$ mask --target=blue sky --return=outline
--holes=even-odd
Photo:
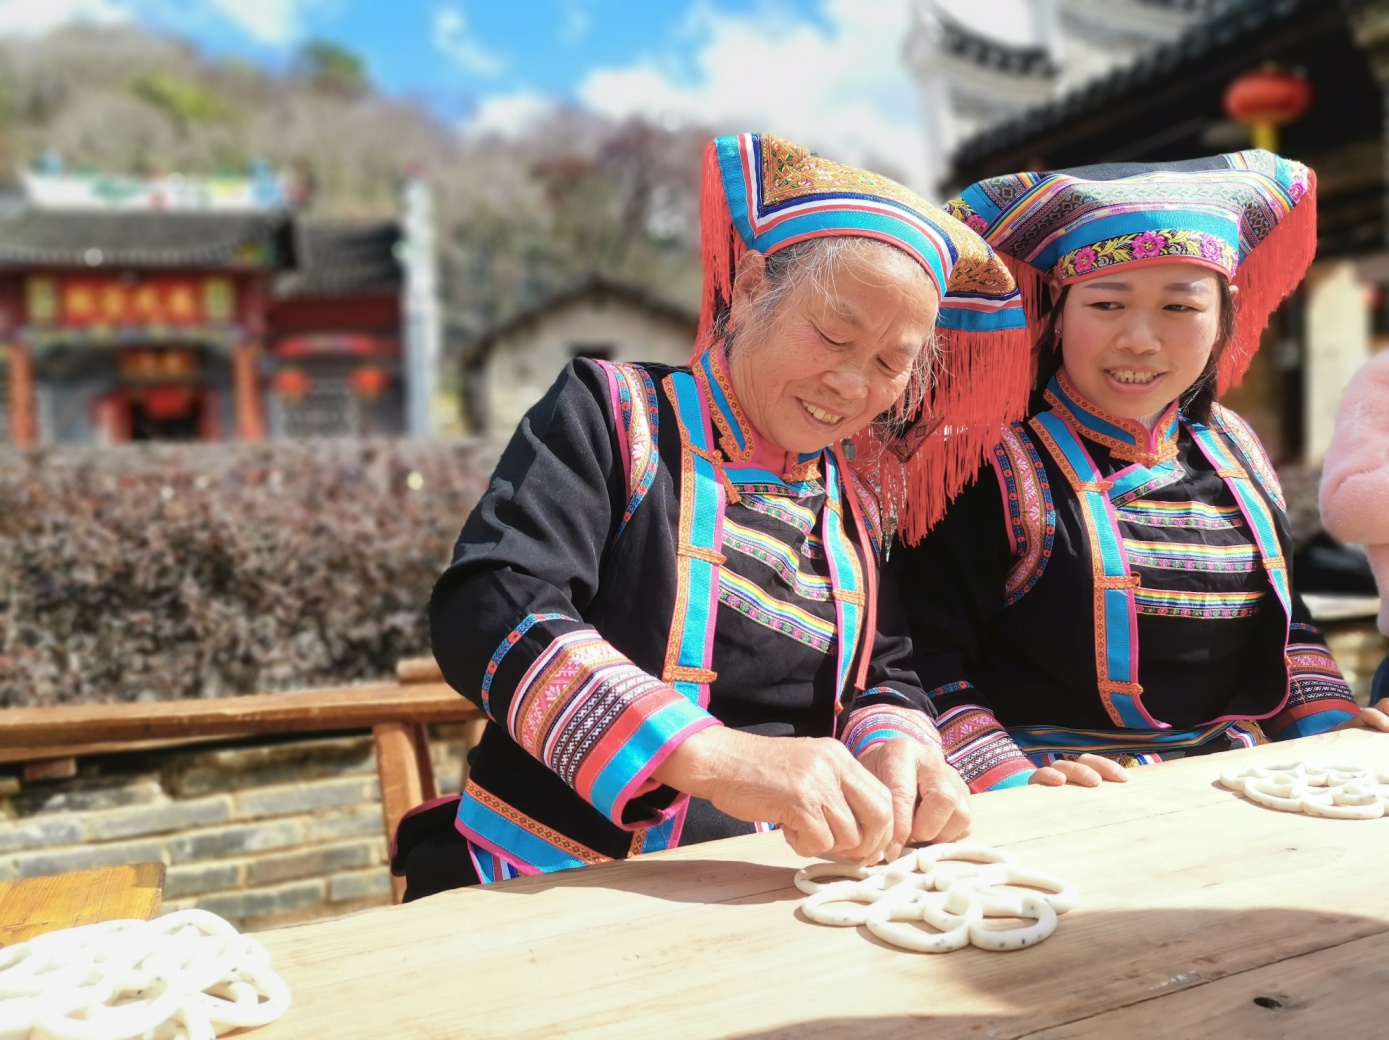
[[[916,87],[901,57],[914,0],[0,0],[0,33],[32,35],[76,19],[101,24],[133,22],[187,37],[212,54],[244,56],[271,68],[282,67],[304,39],[326,37],[362,55],[375,82],[390,94],[418,97],[463,133],[515,132],[557,103],[575,104],[619,118],[630,115],[781,133],[845,160],[873,164],[913,182],[925,152]],[[970,22],[983,17],[1005,35],[1020,19],[1006,16],[1027,0],[936,0]]]

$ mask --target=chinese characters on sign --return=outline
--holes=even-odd
[[[117,278],[59,278],[33,275],[26,282],[26,321],[33,326],[90,327],[133,327],[184,326],[231,322],[235,312],[235,290],[231,280],[224,277],[190,278],[160,278],[130,282]]]

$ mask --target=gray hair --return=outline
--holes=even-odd
[[[730,357],[736,349],[735,341],[759,340],[771,325],[780,309],[804,287],[827,300],[836,296],[837,278],[843,273],[847,259],[869,259],[878,267],[910,258],[905,252],[887,242],[859,236],[825,236],[794,244],[766,256],[764,288],[744,317],[736,336],[728,328],[729,311],[725,310],[716,317],[715,336],[722,339]],[[916,357],[898,415],[885,414],[874,421],[889,438],[905,416],[911,416],[927,397],[937,352],[936,340],[932,333]],[[929,277],[914,260],[911,265],[925,278]]]

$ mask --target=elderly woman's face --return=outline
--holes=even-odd
[[[842,254],[823,289],[806,280],[781,303],[769,320],[753,327],[743,321],[767,286],[760,254],[748,253],[738,271],[730,320],[736,341],[729,363],[731,379],[746,416],[762,437],[790,453],[812,453],[864,429],[874,417],[891,407],[905,392],[917,358],[930,337],[938,309],[939,298],[926,274],[909,255],[889,248]]]

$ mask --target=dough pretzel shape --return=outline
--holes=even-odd
[[[1222,786],[1244,795],[1247,800],[1271,809],[1333,819],[1374,819],[1389,815],[1389,773],[1371,771],[1360,767],[1297,762],[1271,764],[1222,773],[1219,779]]]
[[[1077,902],[1073,888],[1056,878],[1020,868],[1008,854],[987,846],[959,842],[924,847],[887,865],[868,867],[827,863],[814,864],[797,872],[796,885],[809,894],[800,907],[807,918],[817,923],[839,927],[863,926],[882,941],[915,952],[945,954],[972,944],[985,950],[1008,951],[1038,944],[1056,930],[1058,915],[1069,911]],[[989,927],[989,918],[1018,917],[1030,922],[1014,928]]]
[[[54,1040],[212,1040],[231,1029],[264,1025],[282,1016],[291,1002],[288,988],[270,966],[269,954],[260,943],[237,932],[228,922],[204,910],[185,910],[151,921],[116,921],[51,932],[0,951],[0,1037],[26,1038],[32,1035]]]

